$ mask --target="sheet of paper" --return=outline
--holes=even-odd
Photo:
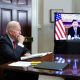
[[[22,60],[33,58],[45,56],[48,54],[51,54],[53,52],[46,52],[44,53],[36,53],[29,56],[22,56],[21,59]]]
[[[21,61],[16,61],[18,62],[14,62],[7,65],[12,66],[16,66],[23,67],[27,67],[31,65],[31,62]]]

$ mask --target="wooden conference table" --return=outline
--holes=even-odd
[[[61,71],[49,70],[41,69],[37,69],[32,66],[26,67],[18,67],[8,66],[8,63],[0,66],[1,71],[2,70],[6,70],[4,69],[10,70],[24,72],[33,72],[39,75],[40,74],[54,76],[56,76],[64,78],[64,80],[79,80],[80,78],[80,55],[71,55],[67,54],[69,55],[64,55],[60,54],[52,56],[54,55],[51,54],[47,55],[42,58],[40,58],[36,59],[36,58],[33,60],[32,61],[38,60],[36,61],[40,60],[38,61],[42,60],[40,61],[54,61],[52,60],[57,61],[63,61],[68,63],[69,65],[66,67],[67,68]],[[48,59],[45,59],[46,58]]]

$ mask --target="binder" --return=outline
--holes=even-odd
[[[55,62],[43,62],[33,67],[40,69],[44,69],[53,70],[61,70],[65,69],[68,65],[68,63],[60,63],[53,61]]]

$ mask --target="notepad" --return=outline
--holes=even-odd
[[[31,62],[21,61],[16,61],[18,62],[13,62],[9,64],[8,65],[8,66],[12,66],[21,67],[27,67],[31,65]]]
[[[33,67],[37,68],[42,69],[55,70],[62,70],[66,68],[68,64],[67,63],[63,63],[51,62],[43,62]]]
[[[46,56],[47,54],[51,54],[53,52],[46,52],[44,53],[36,53],[29,56],[22,56],[21,59],[22,60],[33,58]]]

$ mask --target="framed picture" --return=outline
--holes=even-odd
[[[50,22],[53,23],[54,21],[54,13],[57,12],[63,12],[63,9],[50,9]]]

